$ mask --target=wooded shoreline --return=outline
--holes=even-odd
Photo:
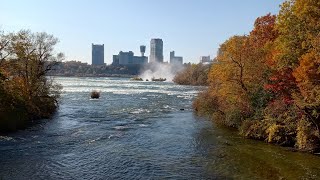
[[[319,130],[320,122],[320,68],[320,6],[319,1],[307,0],[289,0],[284,2],[278,15],[268,14],[256,19],[253,30],[247,35],[237,35],[230,38],[221,45],[214,63],[207,74],[208,89],[200,93],[192,105],[198,115],[209,116],[217,123],[237,129],[241,135],[248,138],[260,140],[283,146],[292,147],[300,151],[320,152],[320,134]],[[193,85],[192,80],[195,76],[192,71],[186,69],[182,77],[177,78],[177,83]],[[187,84],[179,79],[186,79]],[[197,77],[201,76],[196,72]]]

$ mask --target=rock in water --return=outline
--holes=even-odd
[[[99,92],[95,90],[94,89],[91,93],[91,97],[92,99],[96,99],[100,98],[100,92]]]

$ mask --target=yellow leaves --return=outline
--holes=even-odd
[[[313,47],[312,42],[315,37],[319,35],[320,23],[320,7],[319,0],[293,0],[285,2],[281,9],[280,13],[277,20],[277,29],[280,33],[280,35],[276,42],[277,46],[277,50],[281,52],[277,58],[279,65],[284,66],[289,66],[293,68],[297,67],[299,63],[299,58],[309,51]]]
[[[276,17],[269,14],[268,15],[258,18],[255,24],[255,29],[251,32],[249,36],[233,36],[223,43],[220,47],[217,58],[217,63],[212,66],[208,77],[210,86],[209,91],[212,97],[216,97],[218,109],[225,114],[227,119],[226,121],[233,121],[232,119],[239,119],[242,121],[246,118],[251,116],[255,113],[255,109],[263,108],[266,104],[259,105],[259,107],[255,107],[255,102],[265,103],[267,97],[267,93],[257,93],[263,91],[264,84],[268,79],[270,68],[267,64],[268,59],[273,59],[273,41],[278,35],[278,34],[274,27]],[[233,115],[239,116],[236,118]]]
[[[302,95],[306,102],[320,104],[320,58],[317,52],[313,51],[311,52],[306,54],[301,58],[299,67],[294,70],[293,74],[296,79],[301,95]]]
[[[320,60],[319,56],[316,55],[316,52],[313,51],[303,56],[302,57],[300,61],[300,65],[299,67],[295,69],[294,73],[293,73],[296,78],[297,82],[301,83],[312,82],[317,83],[319,79],[320,75],[319,70],[320,64]]]

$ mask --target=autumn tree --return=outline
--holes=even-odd
[[[44,33],[33,33],[29,31],[23,30],[17,33],[13,33],[2,35],[0,40],[1,46],[1,57],[0,72],[2,72],[4,79],[1,84],[4,90],[0,100],[4,106],[0,106],[0,115],[1,123],[5,123],[10,124],[10,129],[16,129],[14,121],[18,121],[20,120],[24,122],[28,119],[34,119],[50,117],[57,107],[57,99],[59,95],[59,86],[53,83],[47,75],[48,72],[51,71],[57,62],[61,61],[63,54],[54,52],[54,47],[58,41],[58,40],[51,35]],[[13,114],[17,114],[22,117],[12,117]],[[14,113],[21,110],[24,112]],[[6,126],[2,124],[2,128]]]
[[[209,75],[209,87],[207,91],[200,94],[194,104],[196,111],[205,112],[200,108],[211,108],[214,116],[221,118],[224,124],[230,126],[240,125],[240,132],[245,136],[283,145],[290,146],[295,146],[302,150],[314,151],[320,148],[320,60],[320,0],[287,0],[282,5],[278,16],[268,14],[259,18],[255,21],[254,28],[248,36],[233,36],[220,46],[217,58],[219,63],[212,65]]]
[[[206,99],[201,96],[206,96],[214,102],[215,106],[203,106],[214,108],[213,112],[220,118],[225,119],[221,122],[230,126],[239,127],[244,120],[249,118],[262,120],[263,116],[262,112],[266,106],[269,99],[270,95],[264,88],[264,84],[268,81],[271,71],[268,65],[274,40],[278,37],[278,33],[275,29],[276,15],[266,14],[268,15],[257,18],[254,24],[254,29],[246,36],[234,36],[229,39],[220,46],[217,57],[216,56],[217,63],[213,64],[208,77],[210,86],[207,92],[202,93],[198,98]],[[194,106],[202,106],[197,100]]]
[[[313,38],[319,35],[320,24],[319,21],[319,12],[320,2],[317,0],[288,0],[282,4],[280,12],[278,16],[277,30],[279,31],[279,37],[277,40],[277,49],[279,53],[276,58],[278,63],[278,68],[285,67],[293,68],[297,67],[299,63],[299,59],[302,55],[306,53],[313,47],[312,42]]]
[[[276,96],[281,97],[283,102],[289,104],[294,108],[296,113],[291,115],[296,116],[297,128],[297,146],[301,149],[313,149],[318,146],[319,148],[319,126],[320,120],[319,116],[320,112],[319,87],[319,80],[320,76],[319,69],[319,61],[320,11],[320,2],[317,0],[287,0],[282,6],[278,18],[277,29],[279,32],[279,36],[276,41],[276,52],[274,58],[276,74],[271,80],[271,84],[266,87],[274,91]]]
[[[225,67],[225,71],[218,74],[216,75],[220,75],[222,81],[231,82],[239,86],[244,91],[248,91],[246,83],[245,71],[246,65],[247,67],[246,58],[246,53],[245,55],[247,48],[246,44],[247,42],[247,37],[245,36],[234,36],[224,43],[220,48],[220,54],[217,58],[219,65]]]
[[[274,15],[271,15],[270,13],[264,16],[258,17],[255,21],[254,25],[254,29],[250,32],[250,45],[253,47],[257,48],[261,48],[265,46],[268,44],[273,43],[273,42],[278,36],[278,32],[275,28],[276,18],[278,16]]]
[[[248,36],[234,36],[221,45],[219,51],[217,58],[217,63],[213,64],[209,74],[209,84],[210,86],[208,90],[213,98],[217,99],[219,105],[215,108],[218,110],[216,114],[220,117],[225,117],[226,120],[222,123],[235,127],[239,126],[240,122],[251,113],[251,108],[248,96],[250,90],[249,85],[249,78],[248,69],[249,65],[247,60],[248,50]]]

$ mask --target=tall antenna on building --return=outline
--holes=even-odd
[[[143,57],[146,50],[146,46],[142,45],[140,47],[141,56]]]

